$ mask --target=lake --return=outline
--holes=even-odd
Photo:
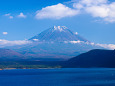
[[[63,69],[59,68],[61,69],[23,69],[7,70],[1,70],[0,73],[0,86],[115,86],[115,68],[61,68]]]

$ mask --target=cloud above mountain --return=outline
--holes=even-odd
[[[27,16],[22,13],[21,13],[16,17],[21,18],[26,18]]]
[[[104,48],[113,50],[114,48],[115,50],[115,44],[99,44],[99,43],[95,45],[99,46],[104,47]]]
[[[94,0],[96,1],[92,0],[79,0],[79,2],[75,1],[73,1],[74,3],[73,2],[73,7],[82,11],[84,11],[84,12],[89,14],[93,16],[94,17],[102,18],[104,21],[113,22],[115,22],[115,2],[110,3],[108,0]]]
[[[78,43],[82,43],[94,46],[98,46],[102,47],[106,49],[114,50],[115,48],[115,44],[104,44],[96,43],[98,44],[94,43],[87,42],[79,41],[72,41],[68,42],[64,42],[66,43],[70,43],[74,44]]]
[[[11,41],[3,39],[0,39],[0,47],[12,46],[19,45],[29,44],[33,42],[26,40],[17,40]]]
[[[8,34],[8,32],[4,32],[1,34],[6,35]]]
[[[17,40],[11,41],[3,39],[0,39],[0,48],[9,46],[22,45],[29,44],[33,43],[33,41],[25,40]],[[112,50],[115,49],[115,44],[104,44],[96,43],[98,44],[91,42],[85,42],[81,41],[77,40],[79,41],[64,41],[65,45],[67,43],[77,44],[82,43],[89,45],[95,46],[99,46],[104,48]],[[39,39],[35,39],[37,42],[38,40]],[[42,43],[41,41],[40,43]],[[40,42],[38,42],[38,43],[39,43]]]
[[[9,19],[13,19],[14,17],[9,13],[4,15],[4,16],[8,17]]]
[[[51,18],[56,19],[61,19],[61,18],[74,16],[80,13],[79,12],[78,10],[72,9],[60,3],[59,4],[45,7],[46,8],[42,8],[42,9],[37,11],[36,14],[36,18],[39,19],[50,18],[53,19]]]
[[[48,6],[37,11],[36,14],[36,18],[39,19],[43,19],[47,18],[54,19],[60,19],[65,17],[69,17],[84,13],[86,14],[90,14],[91,16],[96,18],[100,18],[105,21],[110,22],[115,22],[115,2],[110,2],[107,0],[94,0],[96,1],[92,0],[72,0],[71,3],[73,4],[73,8],[72,6],[71,8],[66,6],[66,5],[60,3],[56,5]]]

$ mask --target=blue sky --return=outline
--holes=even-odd
[[[90,41],[97,43],[108,44],[115,44],[115,5],[114,0],[95,0],[95,2],[92,0],[67,0],[22,0],[0,0],[0,39],[3,39],[11,41],[16,40],[21,40],[28,39],[41,32],[49,28],[55,26],[53,25],[60,26],[65,26],[69,28],[71,30],[75,32],[79,32],[77,33]],[[60,8],[62,10],[60,10],[56,8]],[[47,15],[43,15],[44,12]],[[89,2],[89,3],[86,2],[90,1]],[[52,7],[53,5],[54,7],[54,8]]]

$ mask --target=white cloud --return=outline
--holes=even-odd
[[[110,2],[107,0],[94,0],[96,1],[92,0],[73,0],[71,1],[73,4],[73,8],[70,8],[60,3],[56,5],[48,6],[37,11],[36,16],[37,19],[41,19],[48,18],[53,19],[51,18],[56,19],[60,19],[64,17],[69,17],[77,15],[83,12],[84,13],[92,15],[94,17],[100,18],[105,21],[110,22],[115,22],[115,2]]]
[[[0,39],[0,47],[12,46],[17,45],[22,45],[32,43],[31,41],[25,40],[20,40],[10,41],[2,39]]]
[[[74,8],[81,9],[84,7],[82,4],[78,3],[74,3],[73,6]]]
[[[86,12],[89,13],[94,17],[99,17],[104,18],[108,16],[109,8],[108,10],[108,6],[107,8],[104,4],[103,6],[96,6],[88,7],[86,8]]]
[[[78,43],[84,43],[84,42],[79,40],[77,41],[71,41],[69,42],[75,44]]]
[[[95,44],[98,46],[104,47],[104,48],[113,50],[114,48],[115,50],[115,44]]]
[[[86,41],[88,42],[86,42],[78,40],[79,41],[64,41],[64,43],[68,43],[75,44],[81,43],[93,46],[104,47],[102,48],[113,50],[115,49],[115,44],[103,44],[91,42]]]
[[[115,2],[108,3],[110,2],[107,0],[94,0],[96,1],[92,0],[79,0],[79,2],[75,2],[73,3],[73,7],[80,10],[81,12],[81,10],[87,13],[92,15],[93,17],[97,17],[101,18],[105,21],[111,22],[115,22]]]
[[[8,32],[4,32],[1,34],[6,35],[8,34]]]
[[[27,18],[25,17],[27,16],[22,13],[21,13],[17,16],[20,18]]]
[[[39,41],[39,39],[33,39],[33,41]]]
[[[92,0],[80,0],[79,4],[80,3],[84,5],[90,6],[95,5],[105,4],[109,1],[107,0],[94,0],[96,1]]]
[[[13,15],[12,17],[10,13],[3,15],[9,17],[9,19],[13,19]]]
[[[89,45],[95,46],[95,43],[91,42],[86,41],[88,42],[86,42],[78,40],[79,41],[75,41],[63,42],[66,43],[70,43],[74,44],[81,43]]]
[[[115,49],[115,44],[104,44],[96,43],[98,44],[91,42],[83,42],[86,44],[94,46],[98,46],[108,49],[112,50]]]
[[[76,35],[78,35],[78,32],[75,32]]]
[[[60,3],[59,4],[45,7],[46,8],[42,8],[42,9],[37,11],[36,18],[39,19],[50,18],[53,19],[51,18],[56,19],[60,19],[64,17],[69,17],[74,16],[80,13],[78,12],[80,11],[73,9],[72,9]]]
[[[21,45],[30,44],[34,42],[27,40],[17,40],[11,41],[3,39],[0,39],[0,48],[3,47],[10,46]],[[115,49],[115,44],[102,44],[98,43],[96,44],[92,42],[93,43],[89,42],[84,42],[79,40],[77,41],[64,41],[64,43],[70,43],[74,44],[83,43],[89,45],[95,46],[99,46],[107,49],[111,49],[111,50]],[[53,43],[52,41],[51,43]],[[36,40],[36,39],[35,38],[35,40]]]

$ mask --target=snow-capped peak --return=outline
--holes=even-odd
[[[77,35],[66,27],[64,26],[53,26],[53,27],[46,30],[35,36],[30,39],[30,40],[37,41],[47,41],[47,42],[51,41],[55,42],[53,41],[59,42],[68,41],[72,41],[77,42],[75,41],[80,42],[78,40],[86,42],[87,40],[78,35]]]
[[[54,26],[54,30],[59,30],[60,32],[65,31],[63,30],[68,28],[64,26],[63,26]]]

